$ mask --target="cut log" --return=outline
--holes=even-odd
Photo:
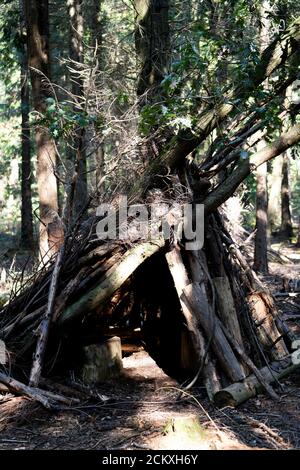
[[[209,399],[213,402],[213,397],[216,392],[222,388],[221,383],[216,367],[215,362],[212,358],[210,352],[210,343],[206,341],[204,337],[201,333],[205,349],[204,354],[203,374],[204,382]],[[203,256],[203,252],[193,251],[189,251],[186,253],[191,277],[193,283],[199,284],[204,281],[203,274],[203,270],[202,266],[200,262],[200,256],[204,257]],[[200,375],[198,370],[198,376]],[[200,325],[197,326],[200,328]]]
[[[256,293],[251,293],[247,298],[251,316],[254,322],[258,337],[263,348],[275,359],[279,359],[284,357],[289,353],[279,333],[275,322],[264,300],[262,293],[258,292]]]
[[[0,384],[0,393],[3,394],[9,393],[9,388],[5,385],[1,383]]]
[[[214,399],[215,403],[219,406],[236,406],[253,397],[262,390],[262,385],[254,374],[246,378],[243,382],[235,383],[221,390],[215,394]],[[271,363],[269,367],[265,367],[259,370],[267,383],[272,383],[288,375],[300,367],[300,364],[293,364],[291,356],[287,358]]]
[[[100,383],[108,379],[119,376],[122,372],[123,368],[122,358],[121,341],[119,337],[113,337],[100,344],[95,344],[84,347],[84,364],[81,370],[81,379],[86,384],[95,384]]]
[[[219,277],[213,278],[213,282],[215,287],[217,306],[221,319],[226,327],[232,334],[240,346],[243,342],[240,327],[233,298],[229,281],[226,275],[225,277]]]
[[[199,367],[204,355],[204,347],[202,335],[200,333],[197,320],[192,310],[182,301],[181,297],[183,290],[190,282],[180,252],[180,250],[177,245],[172,251],[166,254],[166,258],[174,283],[181,305],[183,314],[185,318],[188,331],[190,335],[196,354],[196,362],[195,366]],[[182,359],[186,366],[190,358],[185,357],[186,352],[189,356],[189,353],[186,348],[182,352]],[[186,345],[185,338],[183,337],[182,346]]]
[[[263,348],[268,351],[271,357],[276,360],[284,357],[289,354],[287,348],[277,328],[276,319],[278,317],[278,313],[271,295],[267,292],[255,273],[250,267],[241,252],[231,239],[228,239],[223,233],[223,236],[229,245],[228,248],[231,253],[238,262],[243,270],[244,277],[244,281],[250,293],[247,297],[247,302],[249,306],[249,310],[257,332],[260,341]]]
[[[143,243],[136,246],[127,252],[119,263],[108,270],[104,277],[99,283],[99,285],[85,294],[76,302],[67,307],[66,309],[58,319],[58,324],[61,325],[73,320],[83,314],[94,310],[101,304],[108,300],[124,283],[143,262],[161,249],[164,245],[164,240],[160,239],[153,243]]]
[[[236,340],[226,328],[225,326],[221,324],[223,330],[229,342],[245,364],[246,364],[253,373],[261,385],[267,392],[271,398],[276,400],[280,398],[278,396],[275,392],[269,383],[265,381],[264,376],[260,372],[251,359],[245,352],[243,348],[239,344]]]
[[[204,330],[208,339],[211,340],[212,347],[218,359],[224,370],[230,379],[236,382],[245,378],[245,374],[243,368],[234,354],[223,332],[218,319],[210,307],[203,283],[199,284],[193,283],[183,289],[183,292],[181,297],[184,303],[193,311],[197,318],[197,320]]]

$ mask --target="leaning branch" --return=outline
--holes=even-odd
[[[164,240],[162,239],[151,243],[142,243],[134,247],[126,253],[122,260],[117,265],[110,268],[97,286],[89,291],[76,302],[67,307],[59,318],[57,323],[62,324],[74,319],[84,312],[88,312],[93,310],[98,307],[110,298],[124,283],[145,260],[160,250],[164,244]]]
[[[216,189],[209,194],[204,201],[205,208],[205,212],[209,213],[215,210],[231,196],[240,184],[251,172],[255,171],[257,167],[281,154],[300,141],[300,123],[292,127],[289,131],[282,133],[278,139],[270,145],[266,146],[260,151],[251,155],[245,160],[243,160],[240,164],[224,182]]]

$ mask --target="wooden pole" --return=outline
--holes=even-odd
[[[220,363],[230,379],[234,381],[244,380],[245,374],[243,368],[234,354],[223,332],[217,317],[211,309],[209,304],[203,283],[199,284],[193,283],[183,289],[182,295],[181,297],[183,301],[195,314],[199,323],[203,328],[207,337],[211,339],[212,347]]]
[[[49,334],[50,326],[52,319],[54,308],[58,281],[63,259],[65,250],[65,244],[63,244],[59,251],[56,259],[51,281],[49,292],[48,301],[46,310],[45,315],[41,323],[39,330],[39,337],[37,343],[34,359],[30,375],[29,385],[32,387],[36,387],[38,386],[42,371],[43,361],[46,349]]]

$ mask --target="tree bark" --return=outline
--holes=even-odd
[[[98,71],[103,72],[105,65],[105,57],[103,44],[104,40],[103,36],[105,31],[105,18],[103,8],[103,0],[93,0],[93,11],[91,28],[92,36],[92,46],[97,50],[96,57]],[[105,154],[104,143],[100,141],[103,137],[98,129],[97,131],[94,124],[92,131],[94,138],[94,150],[96,171],[95,173],[97,190],[100,194],[104,191],[103,183],[103,179],[105,172]]]
[[[34,108],[39,115],[43,115],[46,110],[46,100],[50,95],[50,90],[49,83],[50,77],[49,29],[48,0],[25,0],[25,7],[27,30],[27,41],[28,61],[30,68],[31,75],[32,93]],[[53,210],[57,212],[58,208],[57,191],[57,181],[54,172],[56,164],[56,151],[54,143],[45,128],[37,124],[35,132],[36,138],[37,160],[37,175],[40,215],[41,222],[40,227],[40,252],[42,259],[46,256],[48,249],[46,226],[48,220],[47,217],[49,210]]]
[[[267,163],[263,163],[257,170],[256,175],[257,179],[256,200],[256,232],[255,239],[254,262],[253,268],[256,272],[267,273],[268,271],[268,264],[267,249],[268,245],[267,234],[267,209],[268,205],[267,192]]]
[[[283,156],[282,173],[281,198],[281,233],[288,239],[292,238],[293,234],[292,221],[291,217],[290,204],[290,198],[289,175],[289,161],[288,152],[285,152]]]
[[[83,113],[86,108],[84,93],[84,88],[83,79],[78,68],[78,64],[83,64],[84,60],[83,45],[83,35],[84,29],[82,8],[83,4],[83,0],[67,0],[67,4],[69,16],[69,54],[72,61],[71,67],[79,72],[71,73],[72,91],[75,113]],[[87,181],[87,165],[85,147],[85,129],[80,127],[76,127],[72,146],[69,157],[73,163],[76,161],[76,184],[72,212],[72,216],[75,220],[81,214],[86,205],[88,196]]]
[[[269,189],[268,212],[268,222],[271,233],[280,228],[280,224],[281,222],[280,218],[281,210],[281,194],[282,172],[282,156],[278,156],[273,162],[272,171],[269,177],[268,185]]]
[[[29,93],[29,81],[28,77],[29,73],[28,64],[26,28],[25,7],[24,0],[20,0],[20,22],[21,44],[21,55],[20,59],[21,65],[21,132],[22,160],[21,192],[22,196],[21,211],[21,244],[23,248],[33,249],[34,245],[32,208],[32,193],[31,189],[32,179],[31,156],[30,128],[29,121],[30,102]]]
[[[135,38],[136,48],[141,64],[140,73],[137,88],[138,97],[147,93],[144,103],[151,102],[159,93],[160,84],[163,78],[168,73],[169,59],[169,49],[170,45],[168,16],[169,4],[169,0],[135,0],[136,22]]]
[[[256,229],[254,255],[254,270],[258,272],[267,273],[268,271],[268,256],[267,252],[268,240],[267,230],[268,226],[268,199],[267,176],[267,163],[263,163],[256,171]],[[270,42],[270,14],[271,8],[269,0],[263,0],[263,1],[260,7],[260,44],[261,54]],[[258,145],[258,150],[264,147],[266,143],[265,139],[260,135],[261,140]],[[268,91],[268,81],[264,86],[264,90]]]

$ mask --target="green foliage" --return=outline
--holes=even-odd
[[[175,0],[170,2],[171,49],[170,54],[170,67],[161,84],[155,104],[151,101],[140,109],[136,103],[136,88],[138,73],[134,41],[135,11],[132,1],[114,0],[101,0],[102,10],[95,30],[94,2],[90,0],[82,3],[85,23],[84,34],[84,48],[85,66],[95,73],[95,89],[101,100],[95,105],[93,93],[80,108],[73,103],[69,93],[71,89],[70,72],[65,62],[69,57],[68,16],[66,2],[54,0],[50,2],[51,61],[52,81],[59,85],[56,89],[57,97],[48,99],[44,116],[31,113],[31,125],[40,124],[47,128],[57,143],[61,155],[65,155],[67,147],[81,129],[93,128],[105,146],[105,157],[108,162],[115,161],[120,141],[128,139],[128,130],[136,132],[136,120],[141,136],[147,136],[154,130],[167,128],[176,132],[188,129],[193,133],[201,112],[208,107],[213,108],[218,102],[226,102],[225,92],[234,85],[252,89],[251,75],[260,58],[259,14],[262,2],[258,0],[235,0],[213,1]],[[20,195],[20,186],[10,183],[11,162],[16,159],[20,160],[20,54],[22,50],[22,42],[19,29],[19,0],[2,0],[0,7],[0,166],[1,178],[5,181],[4,202],[13,199],[18,202]],[[267,130],[267,140],[274,138],[281,129],[282,123],[278,116],[283,107],[283,96],[273,96],[274,81],[284,79],[291,70],[291,64],[287,64],[287,68],[270,79],[269,88],[264,85],[255,87],[246,103],[243,97],[233,102],[234,108],[231,116],[247,111],[249,115],[257,113],[263,129]],[[299,12],[299,3],[294,0],[273,1],[269,16],[273,27],[280,25],[284,19],[287,25]],[[222,126],[217,130],[217,137],[212,146],[212,155],[231,144],[239,123],[232,127]],[[250,207],[255,201],[255,181],[252,175],[244,183],[244,203]],[[297,211],[299,188],[298,173],[294,172],[292,177],[294,213]],[[238,149],[240,159],[246,159],[252,150],[246,147]],[[100,49],[97,74],[95,70],[95,43]],[[90,75],[85,71],[84,88],[88,88]],[[124,160],[132,158],[123,152]],[[126,114],[133,104],[133,112]],[[210,142],[205,144],[205,152]]]
[[[73,105],[68,102],[63,101],[58,103],[54,98],[50,97],[46,99],[47,104],[46,111],[42,117],[37,117],[34,115],[35,118],[32,123],[34,125],[40,124],[46,127],[49,131],[51,135],[55,140],[59,140],[61,138],[67,138],[77,133],[79,129],[87,128],[91,123],[95,121],[95,117],[91,116],[86,112],[81,110],[75,111]]]

